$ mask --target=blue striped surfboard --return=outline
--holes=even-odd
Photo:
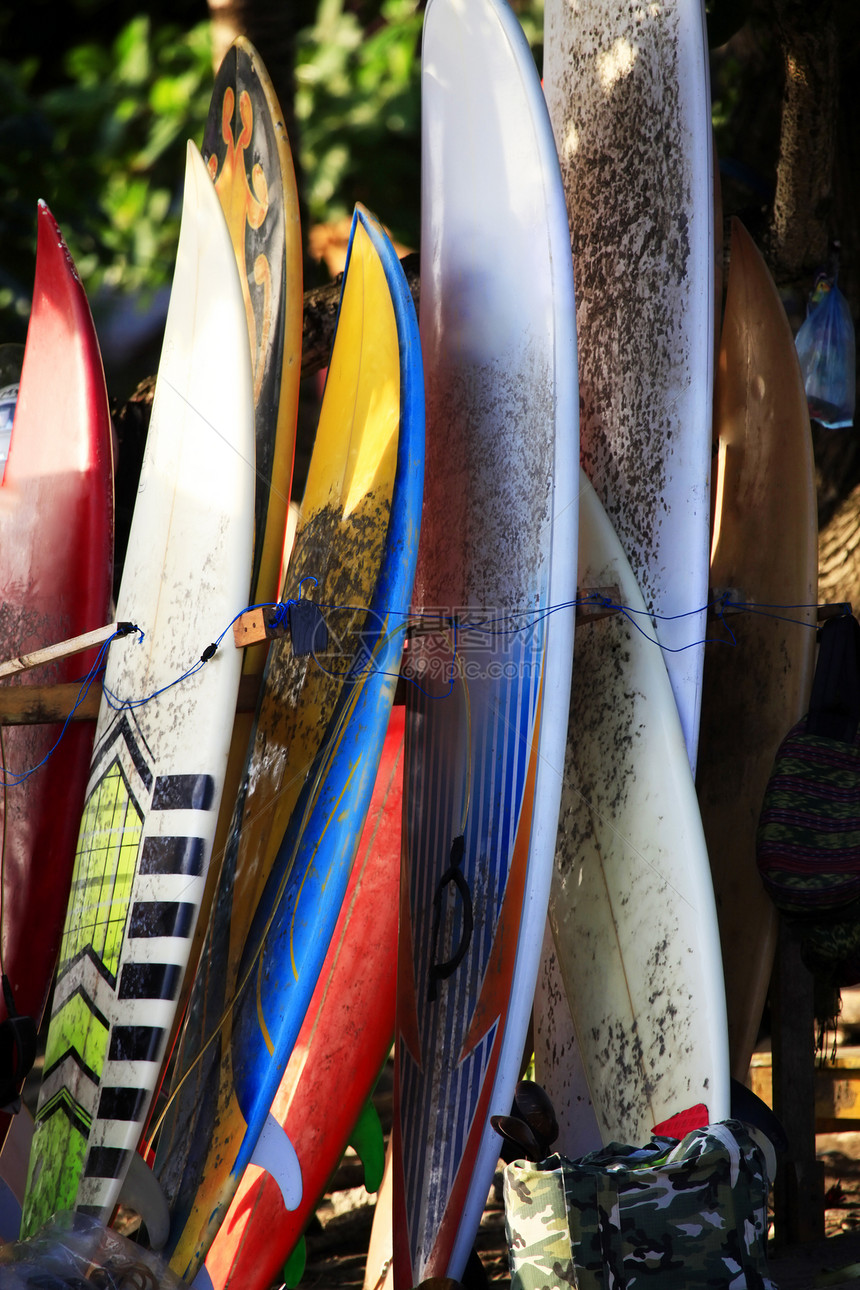
[[[534,62],[519,24],[504,0],[429,0],[425,20],[422,73],[422,348],[424,354],[428,428],[425,497],[415,601],[425,620],[410,644],[404,812],[395,1076],[393,1245],[395,1285],[405,1290],[430,1277],[462,1275],[498,1158],[500,1141],[488,1123],[492,1113],[508,1113],[524,1044],[543,934],[558,817],[570,685],[576,576],[578,419],[573,281],[566,212],[555,146]]]

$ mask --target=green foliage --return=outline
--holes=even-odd
[[[510,0],[511,6],[518,17],[533,53],[539,71],[542,75],[544,14],[544,0]]]
[[[39,30],[33,29],[33,55],[0,62],[0,339],[24,340],[33,280],[36,200],[44,197],[61,227],[91,299],[102,290],[119,291],[143,301],[171,281],[179,224],[186,138],[202,140],[212,83],[209,23],[186,29],[142,13],[124,23],[115,38],[86,38],[66,50],[61,73],[39,52]],[[420,46],[423,0],[316,0],[314,24],[298,33],[295,104],[305,198],[311,222],[329,222],[351,213],[355,201],[364,201],[406,245],[418,246],[420,185]],[[544,0],[513,0],[515,8],[540,63]],[[98,11],[106,0],[87,0]]]
[[[44,197],[58,221],[91,297],[101,286],[122,286],[123,291],[148,294],[171,280],[177,238],[186,138],[201,140],[212,84],[209,24],[203,22],[185,33],[173,25],[154,26],[146,14],[130,20],[111,44],[88,42],[68,50],[63,83],[41,91],[34,88],[39,62],[35,56],[14,65],[0,60],[0,152],[0,317],[6,340],[21,336],[29,309],[35,248],[36,198]]]
[[[319,0],[315,24],[300,33],[297,46],[295,110],[298,124],[306,201],[312,222],[329,222],[350,213],[356,200],[364,201],[406,245],[418,246],[420,187],[420,41],[424,7],[414,0],[383,0],[376,14],[359,16],[342,0]],[[539,64],[543,37],[543,0],[518,0],[514,5]]]
[[[306,202],[312,222],[325,222],[350,213],[355,200],[363,200],[402,239],[417,246],[420,125],[420,68],[419,49],[422,15],[413,0],[383,0],[376,28],[364,32],[356,15],[346,9],[342,0],[320,0],[315,24],[299,34],[297,45],[295,111],[299,130]]]
[[[738,58],[728,52],[724,56],[714,60],[714,67],[712,77],[712,122],[714,129],[718,156],[734,156],[737,146],[736,130],[737,112],[743,91],[743,68]]]

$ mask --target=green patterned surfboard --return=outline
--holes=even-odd
[[[252,556],[254,492],[253,400],[247,327],[233,249],[220,203],[198,150],[189,144],[182,226],[153,411],[117,606],[119,619],[137,623],[144,635],[111,644],[58,970],[21,1231],[28,1237],[58,1209],[79,1209],[107,1219],[114,1208],[156,1087],[206,878],[223,785],[242,660],[229,638],[202,667],[174,686],[246,605]]]

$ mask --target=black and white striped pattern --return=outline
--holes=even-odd
[[[214,822],[210,820],[216,789],[211,775],[159,775],[153,786],[151,809],[146,817],[118,983],[117,1001],[97,1107],[93,1116],[84,1174],[79,1186],[77,1209],[100,1216],[114,1201],[126,1169],[129,1156],[136,1150],[160,1071],[204,883],[208,844]]]

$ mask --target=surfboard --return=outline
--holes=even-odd
[[[706,846],[681,726],[662,652],[652,632],[646,604],[608,517],[584,473],[580,476],[579,597],[587,600],[591,589],[618,588],[613,601],[625,609],[578,627],[558,843],[549,906],[554,941],[602,1140],[637,1144],[648,1141],[654,1127],[695,1107],[700,1124],[725,1119],[729,1113],[729,1068],[725,999],[716,910]]]
[[[37,211],[37,252],[32,308],[8,454],[0,488],[0,656],[4,661],[109,624],[113,553],[113,472],[110,415],[99,346],[84,289],[51,211],[41,202]],[[74,723],[63,732],[60,725],[28,725],[0,727],[0,762],[6,770],[0,796],[0,969],[8,982],[14,1013],[31,1021],[33,1043],[46,1007],[65,917],[94,731],[89,723]],[[1,1105],[13,1103],[27,1075],[25,1056],[13,1039],[8,1000],[0,990],[0,1081],[5,1087]],[[95,650],[20,674],[4,684],[23,685],[71,682],[84,676],[95,661]],[[9,1128],[9,1116],[0,1112],[0,1146]],[[35,773],[21,782],[18,777],[32,769]]]
[[[427,391],[428,459],[415,603],[424,617],[410,644],[404,799],[393,1140],[393,1249],[395,1286],[411,1287],[433,1276],[460,1277],[471,1249],[501,1146],[488,1117],[509,1112],[532,1005],[556,831],[573,641],[576,529],[577,388],[573,285],[564,200],[549,120],[531,52],[516,18],[503,0],[430,0],[425,17],[422,59],[422,278],[421,333]]]
[[[22,1232],[30,1236],[55,1210],[77,1208],[108,1220],[138,1140],[159,1073],[211,853],[242,663],[231,639],[194,668],[246,603],[253,537],[253,401],[245,316],[232,245],[220,205],[199,151],[189,143],[177,260],[150,425],[117,606],[120,619],[137,623],[144,636],[113,644],[108,659],[47,1040]]]
[[[552,1104],[558,1121],[559,1135],[551,1149],[573,1160],[601,1147],[602,1140],[560,967],[550,924],[547,919],[533,1007],[535,1080],[544,1089]]]
[[[393,1142],[390,1137],[386,1151],[383,1178],[376,1198],[363,1280],[363,1290],[391,1290],[393,1283],[393,1259],[392,1255],[393,1241],[393,1163],[392,1154]]]
[[[263,61],[251,42],[240,35],[228,50],[216,76],[201,150],[225,213],[239,267],[252,356],[256,451],[255,530],[257,536],[251,582],[257,600],[269,600],[277,597],[292,473],[301,357],[302,309],[302,254],[299,206],[292,155],[280,104]]]
[[[227,220],[239,271],[251,349],[255,430],[255,544],[249,596],[251,604],[271,603],[279,598],[286,522],[292,475],[301,361],[302,315],[302,253],[299,208],[292,156],[282,111],[265,65],[253,45],[241,35],[229,48],[216,75],[201,149]],[[193,966],[198,962],[253,728],[254,712],[236,712],[213,854],[177,1015],[182,1018],[193,978]],[[243,676],[261,679],[267,651],[265,642],[243,649]]]
[[[655,622],[679,708],[691,765],[695,768],[708,595],[708,534],[713,366],[713,222],[710,100],[704,10],[701,0],[672,0],[658,6],[634,6],[614,0],[546,0],[544,42],[544,85],[564,177],[577,291],[582,463],[616,530]]]
[[[344,900],[320,976],[271,1110],[295,1148],[302,1174],[302,1198],[296,1209],[287,1210],[275,1179],[255,1165],[248,1166],[230,1208],[207,1256],[205,1268],[215,1289],[266,1290],[276,1282],[314,1212],[364,1110],[394,1039],[395,991],[405,708],[393,707],[367,817]],[[365,1163],[367,1188],[375,1191],[381,1180],[383,1144],[382,1131],[377,1122],[379,1160]]]
[[[752,612],[727,616],[723,627],[712,622],[705,663],[701,752],[697,789],[710,858],[720,924],[733,1076],[743,1083],[746,1079],[766,997],[777,937],[777,914],[759,879],[755,857],[756,830],[765,788],[779,742],[806,710],[814,671],[817,585],[817,517],[812,442],[805,396],[788,319],[764,261],[741,222],[733,218],[729,278],[715,393],[715,434],[718,450],[711,581],[714,592],[751,605]]]
[[[0,1150],[0,1243],[18,1240],[19,1236],[29,1157],[34,1129],[33,1114],[23,1105],[11,1119],[10,1127]]]
[[[172,1206],[171,1267],[188,1280],[197,1272],[253,1154],[278,1176],[288,1208],[295,1208],[303,1188],[295,1150],[269,1112],[324,960],[368,807],[397,678],[415,567],[423,475],[423,392],[417,324],[406,280],[392,246],[372,215],[356,209],[333,350],[285,591],[296,602],[312,594],[330,639],[310,654],[295,654],[289,638],[272,641],[254,737],[207,939],[177,1060],[175,1095],[158,1142],[155,1169]]]

